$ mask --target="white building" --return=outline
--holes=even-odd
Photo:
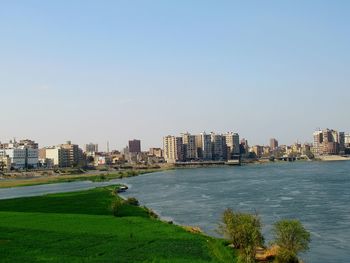
[[[38,164],[38,157],[39,153],[38,149],[27,148],[22,146],[18,148],[0,149],[0,155],[3,156],[8,156],[8,159],[9,157],[11,163],[11,167],[15,168],[16,169],[33,168],[37,168]]]

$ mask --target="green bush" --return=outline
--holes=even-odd
[[[282,263],[291,263],[298,262],[297,256],[299,252],[303,252],[309,249],[310,238],[310,234],[303,226],[300,221],[296,220],[281,220],[274,224],[273,230],[274,236],[274,243],[279,246],[279,250],[276,258],[276,262]]]
[[[219,224],[219,232],[223,234],[227,238],[231,241],[234,247],[240,249],[240,255],[238,261],[246,263],[255,262],[255,258],[257,247],[263,246],[264,240],[261,230],[262,226],[261,221],[259,216],[246,213],[236,212],[231,209],[226,209],[222,216],[222,223]]]
[[[298,263],[299,261],[295,253],[292,252],[288,250],[281,248],[278,251],[278,252],[274,261],[274,263]]]

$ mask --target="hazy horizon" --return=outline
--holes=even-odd
[[[350,133],[350,124],[346,116],[348,100],[350,96],[350,16],[350,1],[201,1],[197,0],[187,1],[39,1],[2,1],[0,5],[0,94],[2,110],[0,114],[0,141],[5,142],[14,137],[35,139],[42,146],[56,145],[69,140],[82,146],[88,142],[98,143],[101,150],[105,149],[108,140],[111,149],[123,149],[130,139],[141,139],[143,149],[162,146],[162,137],[168,135],[178,135],[182,132],[199,133],[203,131],[222,133],[229,131],[237,132],[251,144],[267,145],[273,136],[282,144],[291,144],[296,141],[311,142],[313,131],[317,128],[330,128]]]

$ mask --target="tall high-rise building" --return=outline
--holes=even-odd
[[[224,148],[226,145],[224,136],[213,133],[211,133],[212,152],[213,161],[214,160],[221,160],[226,159],[225,153],[226,151],[226,149]]]
[[[341,154],[345,154],[345,133],[343,132],[339,132],[339,153]]]
[[[199,135],[195,135],[195,145],[197,153],[197,158],[202,159],[203,159],[203,155],[202,140],[202,136],[200,133]]]
[[[345,134],[344,139],[345,146],[348,148],[350,147],[350,134]]]
[[[318,155],[322,153],[323,134],[324,133],[320,130],[318,130],[313,133],[313,145],[312,150],[314,155]]]
[[[141,141],[139,140],[133,139],[135,140],[129,140],[129,152],[132,153],[140,153],[141,151]]]
[[[183,144],[182,137],[179,137],[171,136],[170,135],[163,138],[163,149],[164,159],[169,163],[174,163],[180,161],[184,161],[184,149]]]
[[[98,144],[88,143],[90,144],[86,144],[85,147],[85,152],[88,153],[94,153],[98,152]]]
[[[247,141],[244,137],[241,141],[240,146],[240,152],[241,154],[245,153],[243,154],[247,154],[249,153],[249,149],[248,140]]]
[[[183,135],[182,133],[182,140],[184,148],[185,156],[186,160],[193,160],[198,158],[197,155],[196,141],[196,137],[195,136],[188,133],[184,133]]]
[[[71,141],[68,141],[64,144],[62,144],[57,147],[64,149],[65,150],[66,150],[67,157],[68,159],[68,166],[76,166],[80,164],[83,159],[83,151],[79,147],[77,144],[72,144]]]
[[[275,138],[271,138],[270,141],[270,149],[273,151],[277,149],[278,147],[278,142]]]
[[[235,155],[239,155],[240,153],[239,137],[238,133],[229,132],[223,135],[225,139],[227,155],[227,159],[229,160],[233,159],[234,154]]]
[[[201,146],[202,152],[202,159],[208,161],[208,160],[212,160],[212,148],[211,135],[204,132],[200,134],[201,136],[202,148]]]
[[[343,154],[345,151],[345,134],[342,132],[338,132],[332,129],[323,129],[325,130],[320,131],[322,130],[315,131],[313,135],[314,139],[313,148],[313,153],[316,155],[332,155]]]

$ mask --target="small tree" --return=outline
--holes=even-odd
[[[309,248],[310,238],[310,234],[303,226],[298,220],[281,220],[274,224],[273,230],[274,236],[274,243],[279,246],[279,250],[276,257],[276,262],[283,263],[291,263],[298,262],[297,256],[299,252],[307,251]]]
[[[246,263],[255,262],[255,257],[257,248],[263,245],[264,241],[261,231],[262,224],[260,219],[258,215],[246,214],[248,213],[235,212],[231,209],[226,209],[223,214],[222,218],[222,222],[219,226],[219,232],[223,234],[227,238],[231,241],[236,248],[240,249],[239,262],[244,262]]]

